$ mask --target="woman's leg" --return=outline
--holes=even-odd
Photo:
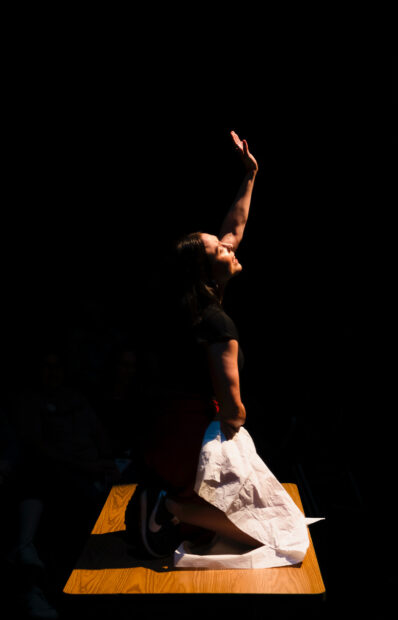
[[[195,497],[195,502],[188,498],[180,498],[178,499],[166,498],[165,505],[168,511],[178,518],[180,522],[185,523],[209,530],[213,531],[222,536],[239,542],[255,548],[262,546],[262,543],[251,537],[235,526],[223,512],[200,498],[200,503]]]

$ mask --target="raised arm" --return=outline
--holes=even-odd
[[[246,140],[240,140],[239,136],[233,131],[231,131],[231,136],[236,149],[239,153],[246,170],[246,174],[234,200],[222,224],[219,237],[222,243],[231,243],[235,252],[242,239],[249,213],[254,183],[258,168],[257,162],[253,155],[251,154]]]

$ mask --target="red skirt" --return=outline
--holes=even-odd
[[[174,395],[165,398],[162,409],[156,417],[153,427],[150,432],[145,452],[146,467],[161,480],[169,491],[180,496],[192,496],[196,477],[199,456],[205,431],[219,410],[219,403],[214,399],[208,399],[199,395],[185,396]]]

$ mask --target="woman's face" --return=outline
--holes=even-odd
[[[203,233],[202,232],[201,237],[205,247],[206,252],[212,264],[213,278],[220,283],[225,283],[232,277],[243,270],[242,266],[236,258],[231,244],[223,243],[214,235]]]

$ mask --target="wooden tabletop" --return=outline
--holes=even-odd
[[[126,553],[126,544],[123,538],[125,509],[137,485],[131,484],[113,487],[105,503],[86,546],[76,567],[71,574],[64,588],[66,594],[204,594],[288,594],[319,595],[325,593],[325,589],[310,533],[310,544],[303,562],[299,565],[264,569],[222,569],[218,570],[174,568],[171,560],[129,560],[129,567],[123,567],[123,558]],[[284,483],[284,487],[303,513],[304,512],[296,484]]]

